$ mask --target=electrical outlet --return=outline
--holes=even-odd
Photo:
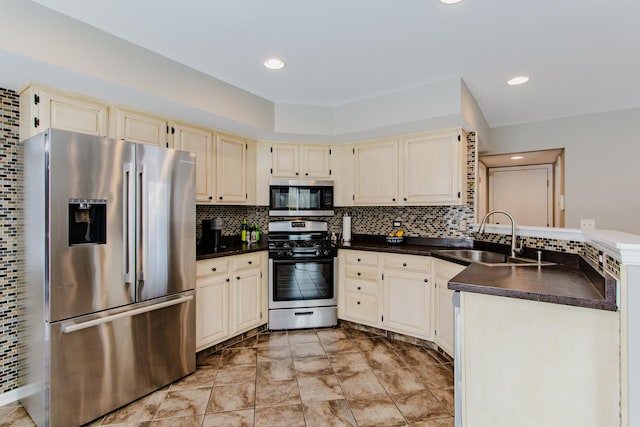
[[[595,220],[593,219],[582,219],[580,222],[580,228],[583,230],[594,230],[595,228]]]
[[[467,224],[466,220],[460,220],[458,224],[459,231],[464,232],[468,231],[467,230]]]

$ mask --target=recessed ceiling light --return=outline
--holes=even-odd
[[[270,58],[266,60],[263,63],[266,68],[274,70],[279,70],[285,67],[285,62],[278,58]]]
[[[446,4],[455,4],[460,2],[463,0],[440,0],[441,3]]]
[[[524,157],[520,155],[515,155],[517,156],[511,156],[510,159],[513,160],[519,160],[524,158]]]
[[[517,76],[507,81],[507,84],[510,85],[520,85],[525,83],[529,81],[529,77],[525,76]]]

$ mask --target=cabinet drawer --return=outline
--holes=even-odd
[[[378,255],[373,252],[347,251],[346,252],[346,263],[356,265],[363,265],[377,267],[378,265]]]
[[[367,267],[355,266],[349,265],[345,265],[345,276],[351,278],[376,281],[378,274],[378,270],[373,268]]]
[[[383,262],[384,268],[390,268],[409,271],[412,271],[429,273],[431,269],[431,258],[420,256],[407,256],[385,255],[383,258]]]
[[[255,253],[254,254],[250,254],[238,256],[234,257],[234,262],[235,270],[238,270],[258,267],[261,265],[263,253]]]
[[[345,295],[345,316],[350,319],[364,321],[370,323],[377,323],[378,311],[377,298],[369,295],[360,295],[347,292]]]
[[[346,279],[345,284],[345,291],[350,292],[356,294],[367,294],[373,296],[377,296],[377,290],[378,286],[377,282],[374,282],[363,280]]]
[[[229,269],[229,262],[227,258],[218,258],[216,259],[197,261],[196,266],[196,276],[199,277],[215,274],[227,273]]]

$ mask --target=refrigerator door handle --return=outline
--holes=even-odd
[[[132,177],[134,169],[133,164],[129,163],[124,165],[123,170],[123,237],[124,235],[123,243],[124,247],[123,254],[124,276],[124,282],[128,284],[133,284],[135,279],[133,271],[135,271],[135,202],[135,181]]]
[[[184,303],[193,299],[193,295],[189,295],[155,304],[127,311],[80,323],[74,323],[64,324],[60,327],[63,333],[69,333],[93,327],[127,317],[132,317],[141,314]]]
[[[138,264],[137,279],[141,287],[146,278],[145,274],[148,270],[148,257],[147,250],[149,242],[148,233],[149,228],[148,224],[149,218],[147,206],[147,198],[149,193],[148,182],[146,171],[146,165],[140,164],[137,167],[138,182],[137,201],[137,238]],[[142,292],[138,289],[138,295]]]

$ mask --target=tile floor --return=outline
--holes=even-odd
[[[398,426],[453,427],[453,368],[451,362],[434,351],[355,330],[354,329],[327,329],[264,333],[198,360],[198,365],[195,373],[95,421],[89,426],[172,426],[230,426]],[[25,426],[34,424],[18,404],[0,408],[0,426]]]

